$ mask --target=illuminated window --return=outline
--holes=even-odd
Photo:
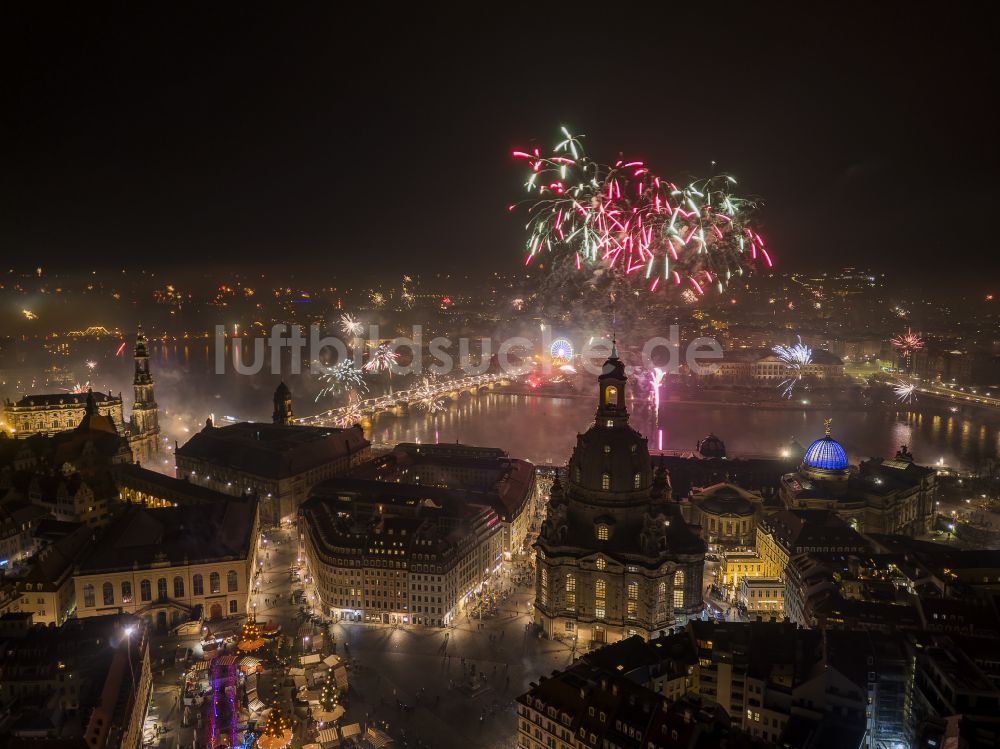
[[[606,614],[605,609],[606,584],[604,580],[597,580],[595,583],[595,616],[600,619],[604,618]]]
[[[595,594],[597,598],[604,598],[606,594],[606,582],[602,579],[598,579],[595,583]]]
[[[597,526],[597,539],[603,541],[607,541],[609,537],[609,530],[607,525],[601,525]]]
[[[123,581],[121,584],[121,598],[123,604],[131,603],[132,599],[132,589],[130,581]]]
[[[610,428],[614,426],[614,422],[613,419],[609,419],[607,420],[606,421],[606,427]]]
[[[576,604],[576,583],[575,576],[571,574],[567,574],[566,579],[566,607],[570,610],[575,610]]]
[[[634,476],[634,488],[637,489],[641,488],[641,474],[637,472]]]
[[[639,587],[637,582],[633,581],[628,584],[627,588],[628,600],[638,600],[638,591]]]
[[[674,609],[680,609],[684,607],[684,586],[685,580],[683,571],[679,570],[675,573],[674,580]]]
[[[543,567],[540,570],[540,595],[543,606],[547,606],[548,598],[548,572],[547,568]]]
[[[596,561],[596,566],[598,570],[604,570],[606,567],[606,560],[600,557]]]
[[[611,451],[611,449],[610,445],[606,444],[604,446],[604,453],[608,455]]]
[[[610,487],[610,475],[607,473],[602,473],[602,489],[607,491]]]
[[[612,406],[616,406],[618,403],[618,391],[616,387],[612,386],[608,386],[605,390],[605,401],[606,405]]]

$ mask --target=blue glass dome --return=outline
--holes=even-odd
[[[841,445],[828,435],[814,441],[806,450],[803,460],[803,466],[824,470],[839,471],[849,468],[848,456]]]

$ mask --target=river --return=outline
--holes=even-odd
[[[729,455],[775,456],[793,439],[804,446],[823,434],[823,419],[833,418],[833,436],[843,444],[853,463],[874,456],[891,457],[902,444],[909,445],[918,462],[972,470],[985,458],[995,458],[1000,452],[1000,416],[987,410],[965,409],[954,413],[930,398],[897,410],[876,408],[870,410],[772,409],[732,405],[707,405],[665,400],[657,417],[650,403],[634,400],[629,403],[632,425],[649,438],[650,450],[692,450],[697,440],[712,432],[725,441]],[[596,406],[596,387],[593,398],[566,398],[493,392],[446,402],[446,411],[430,414],[414,410],[407,416],[379,415],[371,426],[370,438],[377,443],[454,441],[500,447],[517,456],[541,463],[564,464],[573,450],[576,433],[590,427]],[[210,374],[207,344],[187,346],[156,346],[153,353],[158,402],[166,434],[182,443],[213,412],[219,421],[227,414],[240,419],[269,420],[271,411],[271,394],[280,378],[269,375],[243,376]],[[290,379],[296,415],[306,416],[322,409],[312,400],[317,386],[303,377]],[[115,390],[129,388],[123,375]],[[126,362],[122,375],[131,374]]]

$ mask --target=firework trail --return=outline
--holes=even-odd
[[[916,386],[911,383],[907,383],[900,380],[893,384],[893,388],[897,401],[901,403],[911,403],[915,396]]]
[[[355,368],[351,361],[343,361],[333,365],[319,365],[321,372],[319,376],[320,381],[324,383],[314,400],[316,403],[321,397],[334,395],[344,392],[349,393],[353,392],[364,393],[368,392],[368,387],[363,378],[362,370]]]
[[[657,367],[650,372],[650,381],[653,393],[653,397],[656,411],[658,412],[660,405],[660,394],[661,386],[667,371]]]
[[[794,346],[775,345],[772,350],[784,364],[788,377],[779,384],[783,397],[791,399],[795,387],[802,377],[802,369],[812,361],[812,352],[811,348],[803,344],[800,336],[796,336],[798,341]]]
[[[596,282],[604,277],[614,279],[604,286],[620,290],[623,283],[633,292],[644,286],[650,291],[680,285],[700,297],[713,287],[721,293],[732,280],[750,270],[756,262],[772,267],[772,260],[752,222],[758,204],[731,193],[736,179],[724,174],[681,186],[655,175],[643,161],[622,159],[609,166],[591,160],[582,149],[581,138],[562,128],[564,138],[548,156],[538,150],[513,152],[513,157],[525,161],[530,171],[525,186],[530,196],[527,211],[526,266],[549,254],[551,266],[570,266]]]

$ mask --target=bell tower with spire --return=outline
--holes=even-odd
[[[610,356],[603,365],[601,374],[598,378],[599,392],[598,408],[595,417],[597,426],[601,428],[612,428],[628,426],[628,413],[625,403],[625,390],[627,383],[625,368],[618,355],[616,340],[613,340],[612,350]]]
[[[149,368],[148,342],[140,323],[138,327],[134,353],[134,378],[133,382],[134,398],[131,420],[131,429],[130,440],[135,459],[140,463],[149,461],[159,450],[159,439],[158,408],[154,394],[154,384]]]

